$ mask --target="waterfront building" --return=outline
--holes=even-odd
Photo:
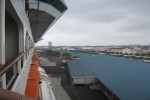
[[[149,94],[150,90],[150,78],[149,80],[150,72],[149,74],[150,67],[150,63],[140,61],[123,57],[111,56],[113,55],[100,54],[102,55],[93,56],[78,60],[69,60],[67,61],[69,69],[72,82],[73,85],[85,84],[88,85],[94,84],[95,85],[111,100],[149,100],[150,96]]]

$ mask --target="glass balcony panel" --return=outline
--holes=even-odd
[[[21,70],[23,68],[24,60],[22,56],[21,61]]]
[[[13,65],[14,66],[10,68],[6,73],[6,84],[7,88],[11,87],[11,86],[13,83],[17,75],[17,64],[16,63]]]

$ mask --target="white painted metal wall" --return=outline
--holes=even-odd
[[[89,76],[91,77],[72,77],[72,84],[74,85],[78,85],[78,84],[82,85],[86,85],[95,83],[96,82],[96,78],[93,76],[94,77]]]

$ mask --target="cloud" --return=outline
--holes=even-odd
[[[149,17],[150,15],[150,0],[78,0],[80,1],[74,0],[65,0],[67,5],[68,5],[68,9],[66,12],[46,34],[43,38],[47,41],[52,41],[54,45],[109,45],[118,44],[116,45],[127,44],[149,44],[150,36],[150,27],[149,29],[150,23]],[[45,41],[42,43],[47,45]]]

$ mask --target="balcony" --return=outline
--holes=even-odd
[[[38,42],[39,39],[40,41],[40,39],[51,26],[60,18],[67,9],[67,7],[64,1],[62,0],[29,0],[28,5],[29,3],[29,9],[28,14],[29,12],[29,18],[32,32],[33,36],[35,42]]]
[[[5,88],[11,90],[18,90],[16,89],[21,85],[22,89],[25,88],[26,85],[25,82],[22,81],[25,80],[23,81],[27,80],[23,77],[26,76],[28,67],[27,64],[30,60],[28,59],[31,59],[33,50],[33,47],[31,47],[24,52],[20,53],[15,57],[12,59],[8,61],[7,61],[5,65],[0,65],[0,85],[1,83],[0,87],[3,88]],[[18,89],[20,92],[21,90],[21,88]],[[22,84],[18,84],[20,82],[22,82]],[[18,80],[20,81],[17,81]]]

